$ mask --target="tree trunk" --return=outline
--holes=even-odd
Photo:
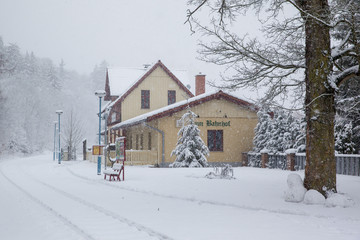
[[[309,0],[305,1],[301,1],[305,10],[314,17],[307,17],[305,26],[306,36],[306,74],[305,78],[306,84],[306,100],[305,98],[307,127],[306,138],[306,163],[304,185],[307,189],[314,189],[326,196],[327,191],[336,191],[336,170],[334,142],[334,118],[335,114],[334,95],[334,90],[328,85],[328,78],[331,74],[330,49],[330,38],[329,27],[320,21],[328,22],[329,12],[329,8],[327,0]]]

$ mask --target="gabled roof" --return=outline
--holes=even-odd
[[[179,87],[183,90],[191,97],[193,97],[193,95],[187,87],[183,84],[188,82],[187,76],[187,72],[183,70],[177,70],[171,71],[159,60],[157,63],[146,69],[142,68],[107,68],[107,76],[109,83],[111,96],[118,96],[118,99],[116,99],[116,102],[120,100],[121,101],[125,98],[141,83],[158,67],[162,68]]]
[[[116,129],[128,127],[139,124],[143,122],[149,122],[153,120],[161,118],[183,110],[187,108],[188,106],[191,107],[195,106],[214,99],[224,99],[228,101],[232,102],[252,111],[258,111],[259,108],[255,105],[231,95],[224,92],[220,90],[221,91],[215,92],[202,94],[195,97],[172,104],[144,114],[138,116],[127,120],[117,124],[112,127],[112,129]]]

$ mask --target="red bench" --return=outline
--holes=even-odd
[[[121,181],[121,177],[120,179],[121,173],[123,173],[123,181],[124,179],[124,165],[120,163],[114,163],[112,169],[107,169],[103,171],[104,177],[105,181],[106,180],[106,176],[109,176],[109,181],[113,181],[111,180],[117,181]]]

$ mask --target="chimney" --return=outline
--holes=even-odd
[[[196,96],[201,94],[205,93],[205,75],[200,73],[199,74],[195,76],[195,94]]]

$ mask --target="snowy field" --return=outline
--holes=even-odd
[[[286,171],[243,167],[234,169],[235,180],[211,179],[203,177],[214,169],[167,169],[126,166],[125,182],[108,182],[96,174],[96,165],[85,161],[64,162],[60,165],[53,161],[51,153],[39,156],[24,158],[9,158],[0,160],[0,239],[97,239],[101,240],[112,239],[179,239],[184,240],[197,239],[260,239],[293,240],[297,239],[338,240],[360,240],[360,177],[338,175],[338,191],[352,197],[353,203],[350,207],[327,207],[323,205],[309,205],[302,203],[284,202],[284,193],[287,188],[287,177],[290,172]],[[304,172],[298,172],[303,179]]]

